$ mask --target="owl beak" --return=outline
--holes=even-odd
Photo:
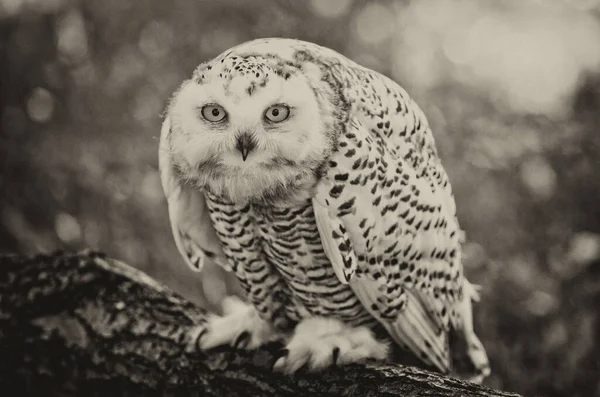
[[[237,135],[236,149],[241,153],[243,161],[247,161],[246,160],[249,154],[256,146],[256,142],[254,138],[250,133],[245,132]]]
[[[247,157],[248,157],[249,151],[248,147],[244,146],[242,148],[241,146],[240,153],[241,151],[243,161],[246,161]]]

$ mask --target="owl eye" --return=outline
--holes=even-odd
[[[289,107],[285,105],[274,105],[268,108],[265,113],[265,118],[269,121],[274,123],[278,123],[284,121],[289,117],[290,111]]]
[[[224,120],[227,114],[223,107],[219,105],[212,104],[204,106],[201,110],[201,113],[204,119],[211,122],[218,122]]]

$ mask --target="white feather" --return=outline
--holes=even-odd
[[[159,166],[162,185],[168,204],[168,208],[172,231],[176,245],[188,266],[195,271],[200,272],[208,259],[204,252],[209,251],[215,255],[213,260],[219,265],[230,271],[227,260],[222,250],[220,242],[215,232],[211,221],[203,192],[192,186],[186,184],[176,177],[173,168],[168,141],[168,136],[170,132],[170,120],[168,116],[162,125],[159,149]]]

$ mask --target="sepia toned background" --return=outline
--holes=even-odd
[[[220,295],[219,283],[205,291],[198,275],[187,270],[173,243],[157,167],[157,149],[162,109],[173,90],[200,63],[234,45],[257,37],[280,36],[309,40],[331,48],[398,81],[424,109],[433,128],[440,153],[454,187],[460,220],[470,242],[465,246],[465,270],[471,280],[483,286],[482,302],[476,307],[476,328],[490,356],[493,374],[487,384],[531,396],[600,396],[600,67],[600,0],[430,0],[396,1],[337,0],[288,1],[200,0],[0,0],[0,251],[28,253],[93,248],[137,266],[192,300],[203,303],[205,294]]]

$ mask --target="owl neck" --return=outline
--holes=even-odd
[[[267,206],[286,207],[305,202],[313,197],[317,180],[293,181],[281,182],[265,185],[261,181],[249,179],[241,180],[236,178],[231,180],[214,183],[209,183],[204,187],[212,194],[218,196],[228,202],[243,205],[249,203],[258,206]]]
[[[294,206],[305,202],[314,196],[316,187],[324,171],[325,162],[310,168],[306,167],[284,167],[277,169],[266,169],[259,173],[255,170],[243,171],[237,170],[229,172],[223,168],[220,173],[206,174],[211,176],[202,180],[196,180],[197,184],[202,188],[232,203],[241,204],[251,203],[255,205],[275,206],[280,207]]]

